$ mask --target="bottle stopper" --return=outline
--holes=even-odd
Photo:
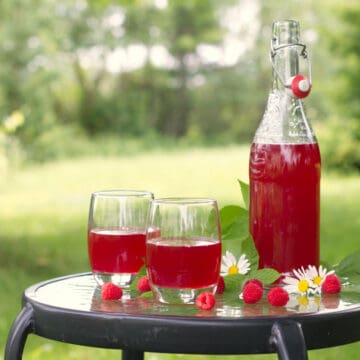
[[[297,98],[304,98],[308,96],[311,90],[311,84],[308,78],[302,74],[298,74],[288,79],[286,86],[287,90],[289,91],[291,95]]]

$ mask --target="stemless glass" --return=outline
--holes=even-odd
[[[121,190],[110,190],[95,192],[91,195],[91,199],[88,224],[88,249],[91,268],[96,281],[101,285],[106,282],[111,282],[122,287],[129,286],[144,263],[145,253],[146,225],[150,202],[154,197],[151,192],[143,191]]]
[[[207,291],[215,293],[219,277],[221,258],[221,233],[217,203],[214,199],[192,198],[166,198],[154,200],[151,203],[148,221],[146,244],[146,264],[150,285],[156,299],[164,303],[193,304],[199,292]],[[155,233],[153,229],[158,229]]]

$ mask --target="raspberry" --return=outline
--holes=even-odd
[[[336,294],[340,292],[341,288],[341,283],[338,277],[334,274],[331,274],[327,275],[321,287],[322,288],[322,292],[326,294]]]
[[[211,310],[215,305],[216,301],[215,297],[212,293],[208,292],[202,292],[197,296],[196,301],[195,303],[197,307],[203,310]]]
[[[121,288],[117,286],[110,282],[103,284],[101,290],[101,295],[102,299],[107,300],[117,300],[121,298],[123,293]]]
[[[140,292],[147,292],[151,290],[148,277],[146,276],[144,276],[140,278],[137,284],[137,287]]]
[[[216,292],[218,294],[223,294],[223,293],[225,290],[225,285],[224,278],[221,276],[220,275],[218,282]]]
[[[243,287],[242,297],[245,303],[248,304],[253,304],[257,302],[261,299],[263,294],[263,290],[260,286],[253,282],[248,282],[250,283],[245,284],[244,289]]]
[[[257,285],[263,289],[263,283],[259,280],[255,278],[254,279],[250,279],[246,281],[244,286],[245,286],[250,283],[253,283]]]
[[[286,305],[289,300],[289,296],[287,292],[287,291],[280,287],[274,287],[274,288],[270,290],[267,296],[268,301],[271,305],[276,306],[282,306]]]

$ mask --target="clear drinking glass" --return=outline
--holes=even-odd
[[[214,199],[192,198],[167,198],[154,200],[151,202],[146,243],[146,265],[151,288],[157,300],[164,303],[194,303],[197,295],[204,291],[215,293],[219,277],[221,258],[221,233],[217,203]]]
[[[146,224],[150,203],[154,197],[151,192],[143,191],[121,190],[104,191],[94,192],[91,197],[88,225],[88,249],[91,268],[96,280],[100,286],[105,282],[111,282],[122,287],[129,286],[144,263],[145,254]]]

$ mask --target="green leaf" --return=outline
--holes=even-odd
[[[153,294],[152,291],[149,291],[141,293],[139,297],[145,299],[149,298],[153,298]]]
[[[251,236],[249,235],[248,235],[241,244],[241,252],[244,253],[247,257],[250,263],[250,268],[253,269],[258,269],[259,260],[259,256],[253,240]]]
[[[249,185],[242,181],[238,179],[239,184],[245,206],[246,209],[249,209]]]
[[[208,217],[208,219],[206,225],[206,233],[211,234],[213,234],[213,236],[217,236],[218,230],[218,226],[217,228],[218,222],[217,224],[218,219],[217,215],[218,215],[214,208],[212,209]]]
[[[233,223],[225,229],[222,233],[222,239],[225,240],[237,240],[246,238],[249,235],[248,226],[249,228],[248,221],[249,220],[243,219]]]
[[[220,219],[222,227],[222,231],[224,232],[230,226],[235,222],[240,221],[243,219],[248,218],[248,214],[247,210],[239,206],[235,205],[227,205],[220,209],[219,213],[220,215]]]
[[[346,301],[348,301],[354,303],[359,303],[360,301],[360,278],[358,275],[353,283],[346,282],[346,284],[342,286],[341,291],[341,300]],[[334,294],[332,295],[328,295],[331,296],[335,296],[340,294]]]
[[[321,259],[320,261],[320,265],[321,265],[328,270],[332,270],[334,267],[333,265],[328,262]]]
[[[227,250],[232,252],[235,256],[239,256],[241,253],[241,245],[242,241],[248,237],[249,232],[249,228],[248,211],[244,209],[239,206],[233,205],[229,205],[220,209],[220,215],[222,231],[222,239],[224,252]]]
[[[271,284],[277,280],[281,275],[280,273],[275,270],[271,268],[266,268],[262,269],[257,269],[249,273],[249,278],[254,278],[260,280],[263,284],[267,285]]]
[[[350,283],[355,283],[357,278],[358,280],[360,276],[360,249],[355,252],[351,254],[346,257],[340,262],[336,268],[336,272],[338,276],[347,278]]]
[[[245,278],[245,276],[240,274],[231,274],[233,275],[228,275],[224,276],[225,288],[224,296],[227,298],[236,297],[236,299],[241,292],[242,285]]]
[[[131,284],[129,288],[130,292],[138,292],[137,285],[139,281],[143,276],[147,275],[146,268],[144,264],[139,271],[135,278]]]

